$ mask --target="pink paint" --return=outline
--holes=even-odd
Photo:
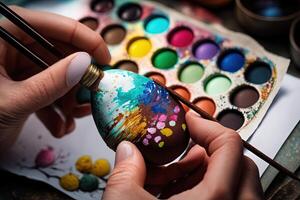
[[[156,132],[156,128],[148,128],[147,131],[151,134],[157,133]]]
[[[174,113],[176,113],[176,114],[180,112],[180,110],[179,106],[176,106],[174,109]]]
[[[167,116],[163,114],[161,116],[160,114],[159,121],[165,122],[163,121],[166,121],[167,117]]]
[[[35,162],[36,166],[41,167],[47,167],[51,165],[55,162],[55,155],[54,151],[52,147],[48,147],[46,148],[41,150],[36,157]]]
[[[176,47],[185,47],[191,44],[194,38],[194,36],[193,32],[190,28],[183,26],[182,27],[178,27],[174,29],[170,32],[168,36],[168,40],[170,44]]]
[[[161,142],[162,137],[161,139],[161,136],[156,136],[154,139],[154,140],[157,144],[160,140]]]
[[[164,128],[165,127],[165,123],[163,122],[158,122],[157,125],[157,127],[159,130]]]
[[[153,116],[152,120],[155,121],[159,120],[158,119],[158,115],[154,115],[156,116]]]
[[[173,121],[177,121],[178,117],[178,116],[174,114],[175,115],[172,115],[168,118]]]
[[[143,144],[146,146],[150,144],[149,143],[148,139],[144,138],[143,140]]]

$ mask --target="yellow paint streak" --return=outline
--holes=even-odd
[[[182,125],[182,128],[185,132],[186,128],[186,124],[184,122]]]

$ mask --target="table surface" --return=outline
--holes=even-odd
[[[70,199],[70,198],[48,185],[37,181],[31,180],[8,173],[9,172],[0,171],[0,176],[2,180],[0,183],[0,199],[20,199],[37,200],[41,199],[46,200],[54,199],[58,200],[63,199]],[[296,199],[300,197],[300,183],[291,180],[283,175],[284,174],[279,173],[268,189],[265,194],[267,199]],[[290,58],[289,49],[289,43],[287,35],[282,37],[278,37],[260,38],[255,37],[255,39],[269,51],[274,53],[285,57]],[[241,32],[246,32],[240,26],[236,20],[234,10],[235,6],[233,2],[232,4],[224,8],[211,10],[218,17],[223,20],[223,25],[229,29]],[[296,68],[293,63],[291,63],[287,72],[292,75],[300,78],[300,70]],[[299,123],[294,131],[300,131],[300,126]],[[172,0],[170,5],[175,5]],[[300,169],[296,172],[300,175]],[[159,0],[164,3],[166,1]]]

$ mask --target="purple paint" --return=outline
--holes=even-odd
[[[204,42],[197,43],[194,48],[194,56],[198,59],[212,59],[219,51],[219,46],[217,44],[212,41],[202,41]]]

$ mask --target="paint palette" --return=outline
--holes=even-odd
[[[239,131],[243,139],[248,139],[259,124],[279,89],[281,81],[287,69],[289,61],[285,59],[267,52],[251,38],[245,35],[229,31],[219,25],[209,25],[189,18],[160,4],[146,1],[102,0],[94,0],[89,2],[83,10],[87,10],[78,20],[101,34],[108,45],[112,56],[111,66],[115,69],[122,69],[132,71],[160,81],[194,103],[201,108],[218,119],[223,125]]]

